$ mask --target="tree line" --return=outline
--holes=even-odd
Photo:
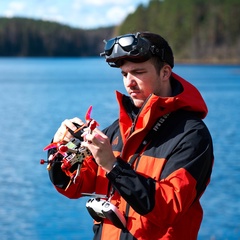
[[[21,18],[0,18],[0,56],[96,56],[103,51],[103,39],[108,39],[116,35],[139,31],[150,31],[158,33],[167,39],[175,54],[175,60],[223,62],[240,62],[240,0],[235,0],[150,0],[147,5],[140,4],[134,13],[129,14],[123,22],[117,26],[87,30],[74,28],[56,23],[52,22]]]
[[[53,57],[70,56],[74,57],[81,56],[94,56],[99,55],[99,53],[103,51],[103,39],[108,38],[113,35],[112,34],[114,27],[102,28],[91,30],[86,30],[69,27],[58,23],[38,20],[23,18],[14,18],[10,19],[6,18],[0,18],[0,56],[24,56],[39,57],[44,56]]]
[[[125,20],[118,28],[120,34],[133,31],[150,31],[158,33],[167,39],[169,43],[172,47],[175,54],[176,59],[204,61],[224,62],[240,62],[240,1],[238,0],[180,0],[151,0],[147,6],[141,5],[137,8],[135,12],[129,15]]]

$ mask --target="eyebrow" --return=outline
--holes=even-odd
[[[142,67],[139,67],[132,69],[129,71],[127,71],[127,72],[134,73],[134,72],[146,70],[146,69]],[[124,71],[122,70],[121,72],[122,74],[127,73]]]

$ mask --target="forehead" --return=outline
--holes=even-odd
[[[129,72],[138,70],[143,69],[149,69],[150,67],[150,70],[153,66],[152,62],[149,60],[148,60],[144,62],[136,63],[125,60],[123,65],[120,67],[123,72]]]

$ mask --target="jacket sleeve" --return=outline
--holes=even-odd
[[[113,185],[114,187],[135,211],[142,215],[146,214],[152,210],[154,206],[155,186],[155,182],[152,178],[147,178],[137,173],[133,170],[129,164],[118,158],[118,163],[107,175],[107,177]]]
[[[91,158],[86,159],[83,163],[80,172],[79,176],[76,179],[75,183],[73,183],[66,189],[70,181],[70,177],[69,177],[62,171],[61,166],[61,156],[58,156],[52,165],[51,169],[49,171],[49,176],[51,181],[58,192],[69,198],[77,198],[81,197],[81,193],[91,193],[95,191],[96,174],[98,167],[95,161]],[[51,149],[48,154],[52,153]]]
[[[185,211],[193,204],[194,200],[202,194],[208,184],[211,172],[213,159],[211,138],[205,127],[201,129],[189,130],[174,147],[174,149],[168,157],[165,164],[161,177],[158,181],[154,180],[136,172],[126,163],[122,161],[107,174],[108,179],[109,179],[120,194],[136,212],[149,218],[149,220],[156,222],[161,222],[159,218],[160,218],[164,221],[168,220],[170,224],[177,216]]]

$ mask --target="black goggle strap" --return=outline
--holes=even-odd
[[[163,62],[164,60],[165,53],[164,48],[160,49],[154,45],[153,44],[150,48],[150,50],[152,54],[158,56]]]

